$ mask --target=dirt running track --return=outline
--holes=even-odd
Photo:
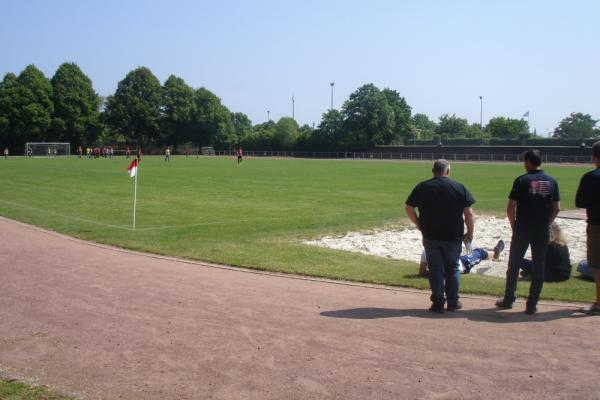
[[[90,399],[504,399],[600,399],[600,318],[578,314],[573,304],[544,303],[537,316],[524,316],[522,302],[512,311],[493,311],[491,298],[463,297],[465,310],[436,316],[424,310],[429,304],[427,292],[342,284],[248,272],[134,253],[83,242],[0,218],[0,370],[3,376],[27,377],[56,389]]]

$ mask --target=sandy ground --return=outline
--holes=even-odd
[[[368,232],[352,232],[339,236],[329,236],[302,242],[306,244],[384,257],[392,259],[403,260],[419,263],[423,249],[421,233],[412,226],[393,230],[375,230]],[[511,230],[507,219],[488,216],[480,216],[475,218],[475,233],[473,243],[473,248],[479,247],[487,249],[493,249],[499,239],[505,240],[506,249],[497,261],[491,259],[485,260],[472,269],[471,273],[501,277],[505,277],[508,260],[508,249],[510,248]],[[563,231],[567,240],[572,265],[586,258],[586,226],[584,212],[580,211],[564,212],[565,217],[557,218],[556,221]],[[526,257],[530,258],[530,251],[528,250]],[[463,254],[467,251],[463,247]]]
[[[525,316],[522,301],[511,311],[495,311],[492,298],[463,296],[464,310],[440,315],[425,311],[429,304],[427,292],[340,283],[247,271],[130,252],[80,241],[0,218],[0,376],[29,378],[59,390],[90,399],[532,399],[600,399],[600,350],[594,339],[600,330],[600,318],[578,314],[574,304],[542,303],[538,315]]]

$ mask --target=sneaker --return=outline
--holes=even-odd
[[[527,305],[526,308],[525,313],[529,315],[534,315],[537,311],[537,307],[534,305]]]
[[[503,299],[500,299],[496,301],[495,305],[497,308],[506,309],[512,309],[512,303],[508,302],[507,301]]]
[[[451,312],[462,309],[463,307],[462,303],[459,301],[457,301],[456,305],[452,306],[448,305],[446,309],[446,310]]]
[[[441,314],[445,313],[444,312],[444,308],[443,304],[439,305],[440,304],[432,304],[428,311]]]
[[[494,248],[495,255],[494,259],[498,259],[499,257],[499,256],[504,249],[505,248],[505,244],[503,240],[501,239],[500,239]]]
[[[580,309],[581,312],[590,315],[600,315],[600,305],[599,303],[595,303],[589,306],[585,307],[584,307]]]

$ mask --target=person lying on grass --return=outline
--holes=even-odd
[[[470,253],[460,256],[461,268],[461,272],[465,274],[469,273],[471,269],[482,261],[488,259],[492,252],[492,259],[497,260],[504,249],[505,245],[503,240],[499,240],[495,247],[492,249],[487,250],[483,248],[475,248]],[[419,275],[424,276],[428,276],[428,266],[425,249],[422,251],[419,271]]]

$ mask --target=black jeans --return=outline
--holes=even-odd
[[[507,273],[507,277],[504,301],[512,304],[515,300],[515,294],[519,275],[519,271],[527,248],[531,245],[532,260],[532,264],[529,272],[531,276],[531,284],[527,301],[528,306],[535,306],[538,302],[544,281],[545,261],[549,240],[549,226],[545,226],[533,228],[524,228],[516,226],[511,239],[510,252]]]

